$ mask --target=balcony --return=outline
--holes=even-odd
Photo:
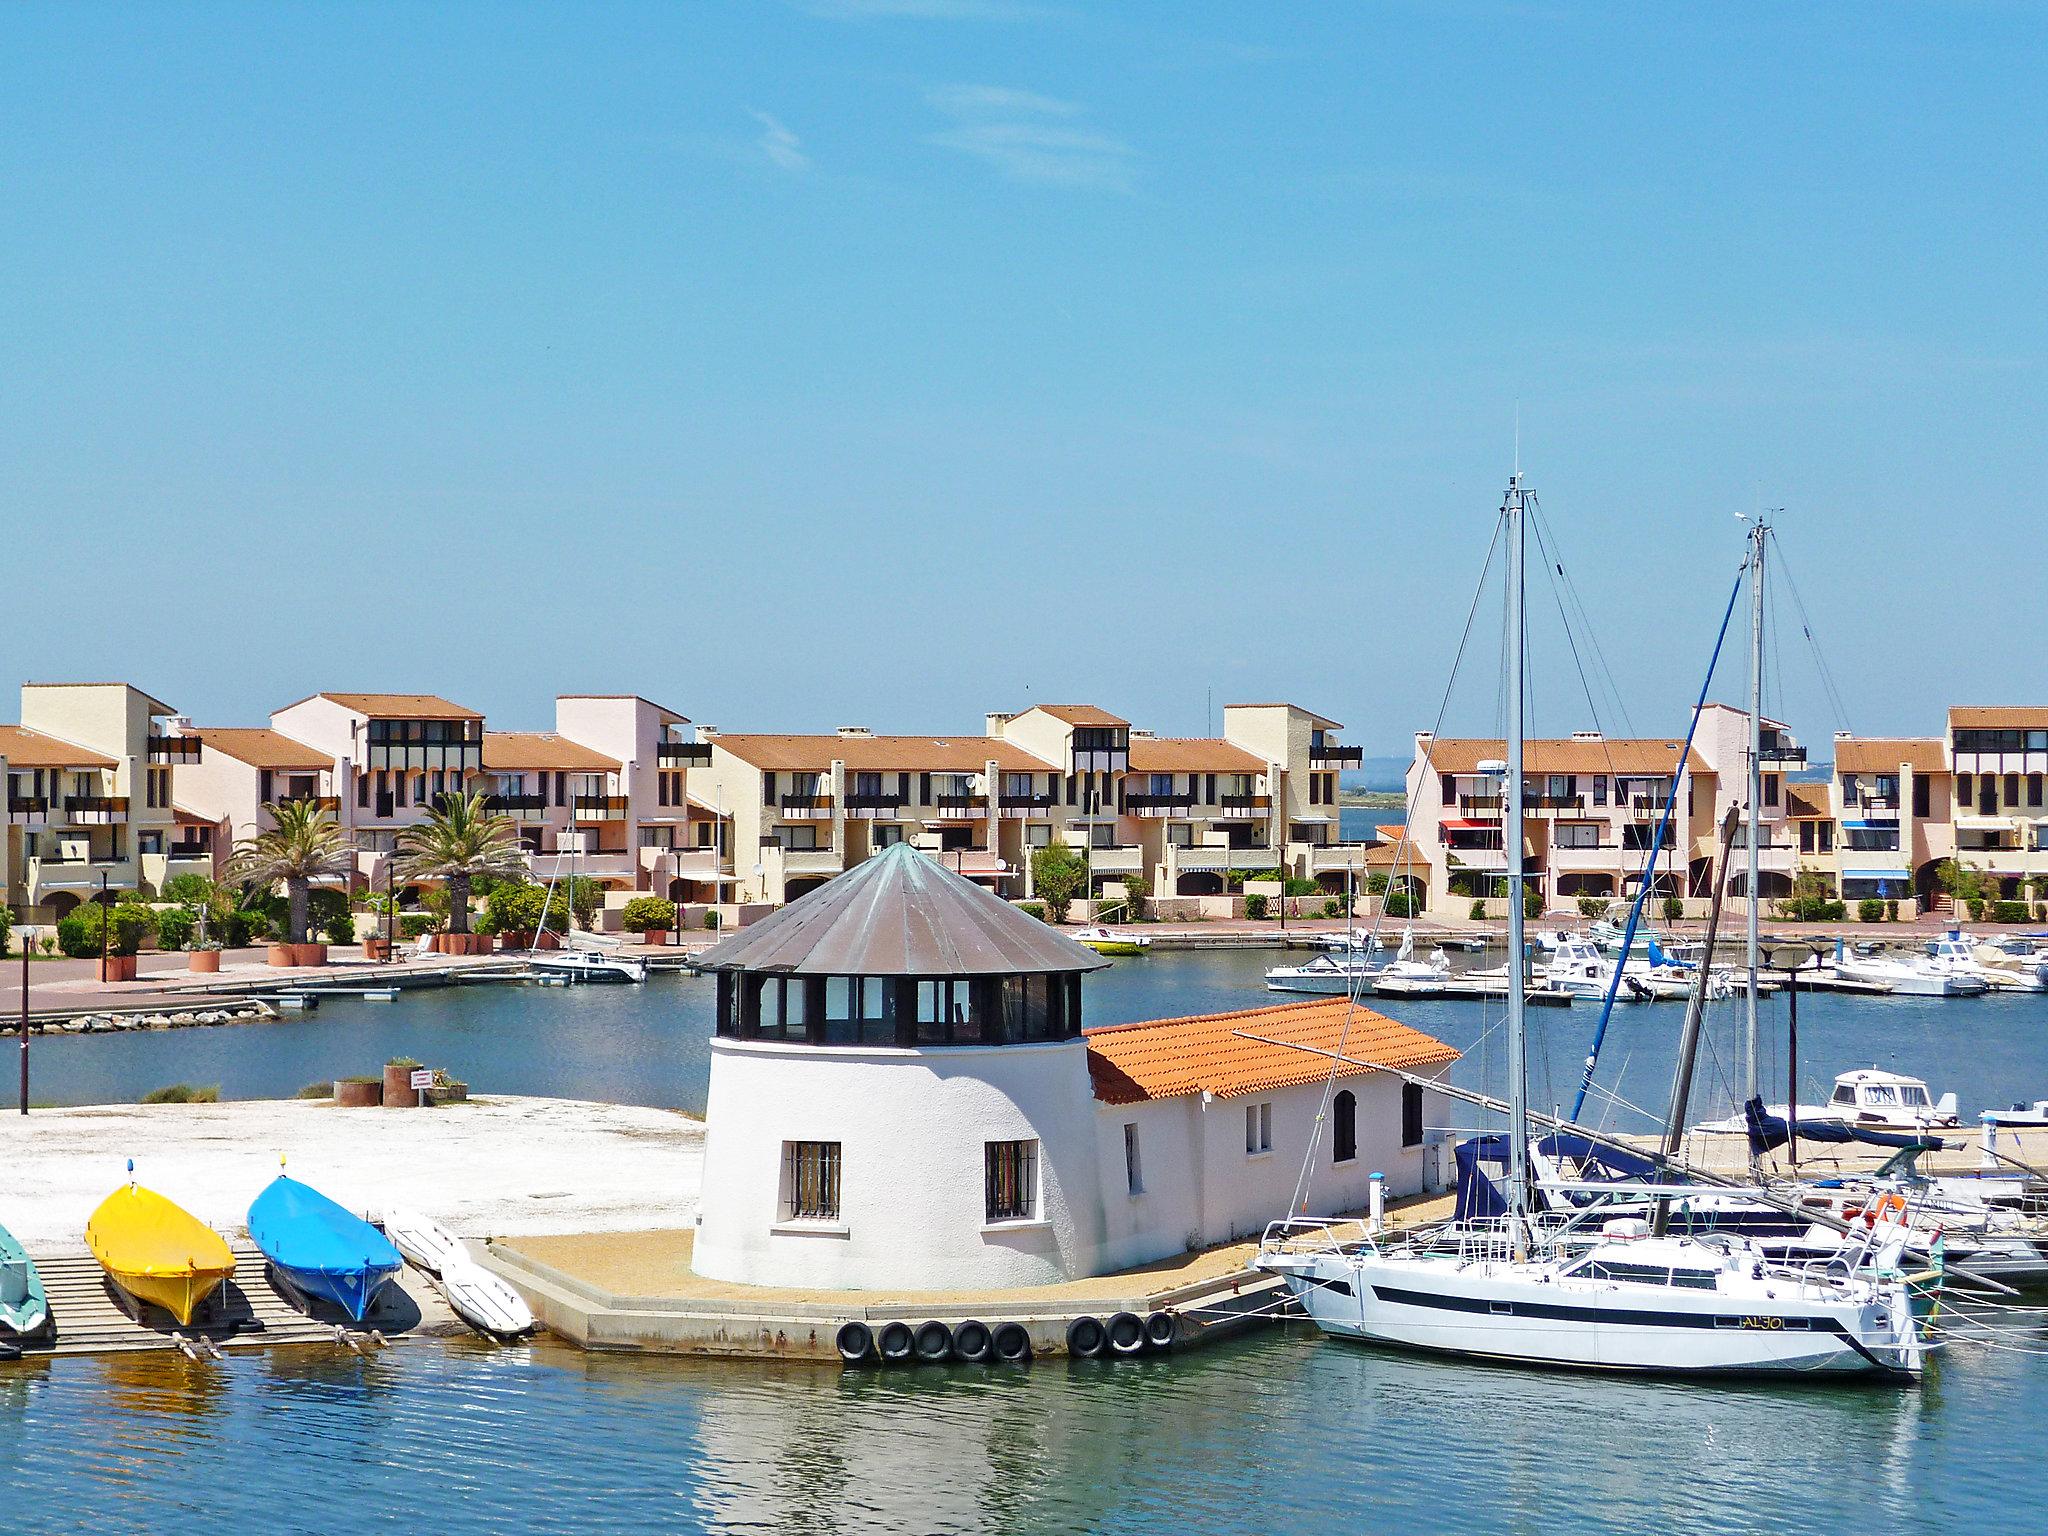
[[[721,858],[719,851],[708,847],[677,848],[654,846],[644,846],[638,850],[639,868],[663,878],[675,878],[703,882],[731,878],[735,872],[732,859],[728,856]]]
[[[833,809],[833,798],[828,795],[803,795],[791,794],[783,797],[776,811],[784,819],[802,821],[830,819]]]
[[[1312,873],[1348,871],[1364,872],[1368,850],[1378,844],[1339,841],[1309,845],[1309,868]],[[1420,855],[1415,853],[1411,847],[1410,856],[1420,863]]]
[[[1337,770],[1356,769],[1362,766],[1363,750],[1361,746],[1345,746],[1327,743],[1320,747],[1311,746],[1309,760],[1311,770]]]
[[[929,820],[969,820],[983,818],[987,813],[987,801],[985,796],[974,794],[959,794],[941,793],[934,797]]]
[[[572,796],[572,807],[575,820],[579,822],[602,822],[623,820],[627,814],[628,802],[627,797],[606,795],[579,795]]]
[[[1268,795],[1225,795],[1220,798],[1220,816],[1224,819],[1252,819],[1270,814],[1273,799]]]
[[[201,738],[194,736],[179,736],[175,737],[153,736],[148,739],[147,755],[150,762],[182,763],[196,763],[200,760]]]
[[[338,797],[315,795],[289,795],[279,796],[274,803],[280,806],[292,804],[304,804],[317,811],[325,811],[331,814],[338,814],[340,803]]]
[[[1888,813],[1891,819],[1896,819],[1900,810],[1900,799],[1896,796],[1882,796],[1865,794],[1855,803],[1845,802],[1844,811],[1846,819],[1867,819],[1867,814],[1862,816],[1850,814],[1856,812],[1882,814]]]
[[[541,794],[487,794],[484,799],[485,809],[491,812],[510,815],[522,819],[536,819],[544,815],[547,805],[546,796]]]
[[[1050,794],[1002,794],[999,799],[1000,814],[1005,817],[1020,818],[1049,810],[1054,803]]]
[[[1765,764],[1792,765],[1804,766],[1807,761],[1807,750],[1803,747],[1781,742],[1774,744],[1768,743],[1762,746],[1759,761]]]
[[[1670,796],[1637,795],[1630,798],[1629,808],[1638,813],[1650,813],[1661,815],[1666,808],[1673,804]]]
[[[1137,845],[1109,845],[1105,846],[1087,846],[1082,851],[1092,872],[1096,874],[1114,874],[1143,872],[1143,849]]]
[[[1124,801],[1124,809],[1130,814],[1142,817],[1189,817],[1192,813],[1194,802],[1192,794],[1128,794]]]
[[[50,798],[42,796],[29,796],[15,797],[11,796],[7,798],[6,809],[10,820],[20,822],[41,822],[47,820],[50,808]]]
[[[838,874],[843,868],[840,854],[832,848],[811,850],[789,850],[784,853],[783,864],[785,875]]]
[[[1128,748],[1074,749],[1069,753],[1069,771],[1075,773],[1105,772],[1114,774],[1128,771]]]
[[[1280,857],[1274,848],[1259,846],[1240,846],[1199,845],[1175,848],[1175,861],[1181,871],[1269,870],[1280,866]]]
[[[664,742],[657,745],[657,763],[660,768],[667,769],[710,765],[712,746],[707,742]]]
[[[185,843],[174,843],[165,848],[165,855],[171,862],[190,861],[205,861],[210,863],[213,858],[213,848],[207,844]]]
[[[89,796],[67,796],[64,801],[64,810],[70,821],[80,825],[103,825],[126,824],[129,814],[130,798],[123,796]]]
[[[847,816],[858,819],[893,819],[899,817],[908,802],[908,797],[899,793],[866,793],[849,792],[844,801]]]

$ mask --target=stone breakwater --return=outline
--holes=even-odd
[[[276,1020],[282,1016],[276,1008],[258,998],[202,1007],[157,1011],[89,1012],[62,1018],[30,1019],[30,1031],[49,1035],[110,1033],[211,1026]]]

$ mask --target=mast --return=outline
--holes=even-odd
[[[1503,825],[1507,856],[1508,932],[1509,955],[1506,1024],[1510,1117],[1509,1237],[1511,1250],[1518,1259],[1523,1253],[1527,1214],[1528,1133],[1525,1046],[1526,983],[1524,809],[1524,663],[1525,623],[1523,610],[1525,493],[1518,464],[1503,505],[1507,539],[1506,606],[1508,653],[1507,729]]]
[[[1759,515],[1751,533],[1751,634],[1749,694],[1747,881],[1744,1101],[1759,1096],[1759,1048],[1758,1009],[1760,838],[1762,773],[1761,766],[1761,720],[1764,613],[1764,552],[1768,526]],[[1702,962],[1711,962],[1710,953]]]

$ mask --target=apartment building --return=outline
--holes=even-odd
[[[1217,895],[1227,891],[1230,873],[1288,868],[1342,889],[1364,872],[1364,850],[1338,835],[1337,773],[1360,757],[1334,740],[1338,724],[1288,704],[1228,705],[1218,738],[1160,738],[1097,706],[1052,704],[987,715],[984,735],[960,737],[881,735],[856,726],[821,735],[703,734],[706,761],[688,777],[693,808],[715,818],[740,900],[783,902],[894,843],[907,841],[942,856],[949,866],[1007,896],[1031,895],[1031,851],[1056,841],[1085,850],[1098,892],[1141,873],[1159,895]]]
[[[20,725],[0,727],[0,782],[6,786],[6,830],[0,841],[0,879],[9,907],[24,921],[52,922],[98,894],[157,888],[173,873],[210,870],[211,856],[199,857],[196,832],[182,825],[173,802],[172,768],[189,749],[161,732],[158,723],[173,716],[171,707],[126,683],[30,684],[21,689]]]
[[[1953,706],[1948,711],[1947,755],[1953,811],[1953,857],[1995,879],[2004,898],[2032,897],[2040,889],[2033,882],[2048,879],[2048,706]]]

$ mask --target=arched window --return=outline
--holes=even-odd
[[[1355,1160],[1357,1153],[1356,1097],[1349,1089],[1337,1093],[1334,1104],[1333,1162],[1344,1163]]]

